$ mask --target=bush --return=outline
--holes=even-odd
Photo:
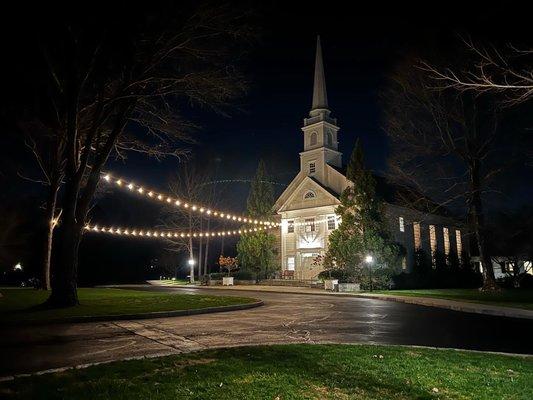
[[[426,289],[449,288],[477,288],[481,286],[483,281],[482,274],[468,267],[461,268],[456,267],[416,270],[410,273],[403,272],[392,277],[393,289]]]
[[[252,271],[244,269],[242,269],[232,274],[235,279],[242,280],[255,280],[256,278],[256,274]]]

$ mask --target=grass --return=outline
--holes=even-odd
[[[161,358],[119,362],[91,367],[86,369],[18,379],[0,384],[0,398],[38,399],[236,399],[392,399],[533,399],[533,359],[520,357],[446,350],[414,348],[395,346],[347,345],[279,345],[213,350]]]
[[[78,289],[80,305],[75,307],[60,309],[44,309],[41,304],[50,296],[48,292],[29,289],[20,289],[0,289],[0,293],[4,296],[0,297],[0,322],[38,321],[85,316],[103,316],[125,314],[135,314],[161,311],[184,310],[249,303],[256,300],[251,298],[196,295],[197,294],[160,293],[130,290],[99,288],[82,288]]]
[[[422,289],[418,290],[394,290],[375,292],[377,293],[404,296],[417,297],[427,297],[454,300],[479,303],[509,307],[528,309],[533,309],[533,290],[503,290],[498,293],[493,293],[481,292],[476,289],[431,289],[425,290]]]

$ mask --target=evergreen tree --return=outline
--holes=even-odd
[[[344,190],[340,198],[341,203],[336,210],[336,214],[340,216],[342,221],[338,228],[329,236],[329,246],[325,258],[324,265],[346,279],[365,284],[367,280],[368,267],[382,272],[374,275],[387,279],[385,271],[390,271],[398,265],[400,250],[398,245],[392,242],[382,217],[382,205],[376,195],[376,183],[370,171],[365,170],[363,152],[359,140],[357,140],[347,168],[347,177],[353,184]],[[373,259],[372,265],[365,265],[365,259],[366,255],[371,255]]]
[[[267,278],[276,268],[276,259],[275,236],[266,230],[241,235],[237,248],[239,263],[243,269],[253,272],[256,278]],[[250,217],[261,219],[269,219],[272,215],[272,208],[274,201],[274,189],[266,170],[264,162],[260,160],[254,180],[252,182],[247,204],[247,212]]]

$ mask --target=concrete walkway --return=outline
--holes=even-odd
[[[426,297],[417,297],[369,293],[341,293],[312,288],[283,286],[253,285],[215,286],[185,285],[187,287],[199,289],[214,289],[230,291],[232,290],[243,291],[265,292],[295,294],[346,297],[358,297],[393,301],[430,307],[434,307],[464,312],[505,317],[529,319],[533,319],[533,310],[529,310],[509,307],[470,302]],[[168,284],[155,280],[148,282],[153,285],[177,287],[177,285]]]

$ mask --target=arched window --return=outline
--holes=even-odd
[[[316,132],[312,132],[310,138],[310,146],[313,146],[317,144],[317,134]]]
[[[332,146],[332,136],[331,132],[328,131],[327,134],[327,144],[328,146]]]
[[[312,191],[310,190],[306,192],[304,196],[304,199],[312,199],[316,197],[316,194]]]

